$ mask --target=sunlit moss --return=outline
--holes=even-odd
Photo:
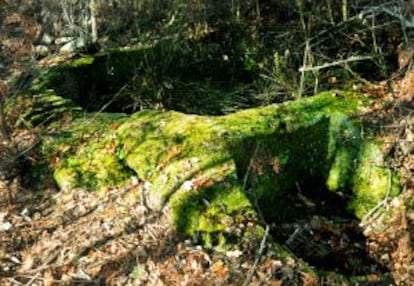
[[[86,56],[74,60],[69,63],[69,66],[74,67],[78,67],[80,66],[93,64],[94,60],[94,57],[90,56]]]
[[[353,174],[353,189],[355,199],[350,203],[350,207],[357,216],[357,217],[361,218],[373,208],[381,201],[389,197],[397,195],[399,190],[396,186],[391,170],[385,165],[383,155],[380,149],[379,143],[372,141],[365,141],[362,146],[361,150],[361,154],[357,163],[355,171]]]
[[[301,101],[246,110],[225,116],[206,116],[188,115],[177,112],[144,111],[128,116],[122,114],[88,113],[78,115],[76,119],[65,126],[58,135],[45,138],[43,147],[51,156],[60,158],[53,166],[56,181],[61,188],[85,187],[96,189],[108,185],[120,184],[133,175],[145,182],[149,197],[147,202],[151,208],[160,210],[167,205],[172,209],[174,223],[179,233],[195,237],[202,240],[206,245],[223,247],[236,237],[233,226],[243,222],[248,215],[253,220],[259,220],[257,210],[269,219],[281,219],[293,217],[298,211],[291,194],[299,186],[327,184],[326,190],[345,192],[349,198],[349,209],[361,216],[384,197],[386,170],[367,162],[378,156],[377,151],[361,138],[360,123],[349,116],[358,114],[366,102],[363,96],[351,93],[327,92]],[[257,237],[264,234],[256,229],[240,235]]]

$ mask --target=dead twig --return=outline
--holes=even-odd
[[[335,66],[342,65],[346,64],[347,63],[356,61],[369,60],[373,58],[372,56],[352,56],[346,59],[338,60],[333,62],[327,63],[317,66],[303,66],[299,68],[299,72],[313,71],[317,71],[323,69],[324,69]]]
[[[32,277],[25,285],[26,286],[30,286],[33,282],[37,280],[39,276],[39,273],[38,273]]]
[[[269,233],[269,229],[270,229],[269,225],[266,225],[265,233],[262,239],[259,250],[257,253],[255,261],[252,268],[249,273],[244,284],[242,285],[246,286],[250,285],[251,281],[256,270],[258,264],[262,256],[265,246],[267,238]]]
[[[254,162],[256,158],[259,147],[260,146],[256,146],[256,147],[252,156],[249,163],[248,169],[247,169],[243,179],[243,190],[247,189],[246,188],[248,179],[250,174],[253,167]]]

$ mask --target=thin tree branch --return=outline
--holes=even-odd
[[[263,253],[268,235],[269,235],[269,229],[270,229],[269,225],[266,225],[265,233],[262,239],[258,253],[257,253],[255,261],[253,266],[249,273],[245,282],[242,286],[246,286],[250,285],[252,279]]]
[[[347,59],[335,61],[330,63],[326,63],[322,65],[317,66],[305,67],[303,66],[299,68],[299,72],[313,71],[317,71],[323,69],[335,66],[342,65],[347,63],[356,61],[369,60],[373,58],[372,56],[352,56],[348,58]]]

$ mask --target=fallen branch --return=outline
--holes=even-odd
[[[261,258],[263,251],[265,247],[266,242],[269,232],[269,225],[266,225],[266,228],[265,233],[262,239],[259,250],[256,257],[254,264],[248,275],[246,280],[243,286],[247,286],[250,284],[257,267],[258,264]]]
[[[330,63],[326,63],[322,65],[317,66],[305,67],[303,66],[299,68],[299,72],[313,71],[317,71],[323,69],[335,66],[342,65],[347,63],[356,61],[369,60],[373,58],[372,56],[352,56],[348,58],[347,59],[335,61]]]

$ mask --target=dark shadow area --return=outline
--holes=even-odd
[[[369,256],[366,248],[367,242],[359,225],[359,220],[346,209],[347,202],[344,198],[329,191],[319,184],[304,186],[295,186],[286,198],[285,203],[297,207],[296,217],[292,217],[290,221],[265,221],[272,224],[271,233],[276,241],[290,249],[294,254],[313,266],[324,271],[332,271],[346,275],[367,275],[371,273],[386,273],[387,269]]]
[[[124,50],[109,50],[92,56],[79,54],[65,64],[54,67],[42,77],[44,84],[43,88],[55,90],[58,96],[70,99],[87,111],[93,111],[122,112],[131,113],[144,108],[160,108],[198,114],[223,114],[254,105],[253,96],[249,88],[253,80],[253,74],[245,68],[242,59],[242,51],[238,49],[238,41],[242,41],[242,34],[237,38],[232,38],[230,43],[213,36],[195,40],[167,40],[148,48]]]
[[[369,257],[366,248],[366,240],[359,226],[359,221],[349,210],[349,203],[352,198],[352,192],[343,188],[338,192],[329,191],[326,187],[327,175],[333,163],[328,160],[329,136],[331,132],[329,118],[323,118],[312,126],[298,129],[292,132],[282,130],[280,133],[247,139],[234,149],[234,153],[239,181],[244,185],[247,195],[265,223],[272,226],[271,233],[275,240],[289,249],[297,256],[318,269],[326,271],[332,271],[346,275],[364,275],[372,273],[385,273],[386,269]],[[348,162],[353,166],[341,166],[350,172],[343,173],[351,178],[356,167],[351,162],[358,162],[361,150],[360,141],[357,137],[350,140],[340,140],[336,147],[336,152],[348,151],[352,159]],[[342,130],[336,135],[341,136]],[[285,126],[282,121],[281,127]]]
[[[317,185],[322,185],[325,179],[324,175],[329,171],[330,163],[325,161],[328,155],[329,133],[330,118],[323,118],[311,127],[302,127],[292,132],[286,127],[292,123],[280,122],[281,129],[275,134],[258,136],[244,139],[240,144],[232,147],[233,155],[236,164],[237,176],[244,186],[254,205],[260,206],[260,211],[264,217],[273,221],[285,221],[297,216],[298,210],[294,203],[286,203],[286,198],[292,195],[292,189],[296,184],[306,185],[312,182]]]

